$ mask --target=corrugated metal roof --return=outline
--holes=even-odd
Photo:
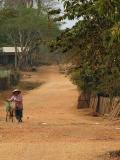
[[[15,47],[2,47],[3,54],[4,53],[15,53]],[[18,52],[21,52],[21,47],[17,47]]]

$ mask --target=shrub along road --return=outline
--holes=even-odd
[[[84,110],[78,111],[76,108],[76,103],[78,95],[77,88],[72,84],[70,80],[59,72],[57,66],[53,66],[49,67],[41,67],[38,72],[34,73],[29,77],[24,77],[24,80],[38,82],[46,82],[41,86],[31,91],[24,95],[24,124],[18,124],[17,122],[11,123],[5,123],[5,114],[1,106],[0,113],[0,159],[3,160],[61,160],[97,160],[99,156],[109,151],[120,149],[120,134],[119,125],[115,122],[110,122],[102,118],[95,117],[91,117],[88,110]]]

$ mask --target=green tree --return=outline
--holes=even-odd
[[[60,37],[58,37],[56,42],[51,42],[51,48],[58,49],[62,48],[62,50],[65,54],[68,60],[69,60],[79,68],[79,72],[75,73],[73,77],[77,84],[82,90],[86,90],[86,89],[95,94],[102,93],[109,95],[111,97],[120,95],[120,52],[119,54],[120,48],[120,1],[116,0],[111,1],[109,0],[101,1],[103,0],[63,0],[64,4],[64,12],[65,12],[64,16],[60,16],[57,20],[62,20],[66,18],[71,20],[78,19],[78,21],[75,26],[71,29],[67,29],[62,33]]]
[[[2,46],[5,42],[6,40],[6,44],[9,45],[14,46],[16,49],[16,55],[18,58],[18,62],[16,62],[16,66],[17,64],[20,68],[22,66],[24,67],[28,65],[28,62],[31,62],[31,58],[36,53],[36,49],[38,51],[39,46],[43,43],[45,43],[50,39],[54,38],[55,36],[59,31],[58,25],[56,25],[52,20],[51,23],[51,28],[48,27],[49,22],[48,18],[47,13],[41,13],[39,16],[38,11],[38,9],[22,7],[18,8],[5,8],[1,9],[0,14],[0,24],[1,22],[0,30],[0,34],[1,44]],[[17,47],[21,47],[22,53],[20,53],[17,49]],[[49,32],[51,33],[49,37]]]

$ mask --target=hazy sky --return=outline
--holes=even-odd
[[[74,25],[76,25],[74,24],[78,21],[76,20],[67,20],[63,21],[64,23],[63,25],[62,23],[61,29],[70,28]],[[62,11],[64,11],[63,4],[62,2],[59,2],[58,6],[60,7]]]
[[[51,3],[51,6],[53,9],[58,8],[56,9],[60,8],[62,11],[63,13],[64,11],[64,9],[62,0],[43,0],[46,5],[48,2],[49,6]],[[78,20],[69,21],[71,20],[65,20],[61,22],[63,22],[63,23],[60,28],[63,29],[67,28],[71,28],[77,21]]]
[[[78,20],[74,21],[76,20],[65,20],[64,22],[66,23],[61,25],[61,29],[70,28],[74,26],[77,21]]]

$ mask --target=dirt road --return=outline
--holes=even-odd
[[[89,116],[88,111],[83,110],[79,111],[76,108],[76,102],[78,94],[77,91],[76,86],[73,85],[68,78],[61,74],[56,67],[42,67],[38,72],[33,74],[31,78],[28,78],[29,81],[45,82],[42,86],[29,92],[29,93],[24,96],[24,124],[18,124],[17,122],[11,123],[10,122],[6,124],[4,121],[4,113],[2,107],[0,110],[0,160],[97,160],[99,156],[103,154],[108,151],[113,150],[120,149],[120,132],[119,125],[113,124],[116,122],[109,122],[101,118],[93,117]]]

